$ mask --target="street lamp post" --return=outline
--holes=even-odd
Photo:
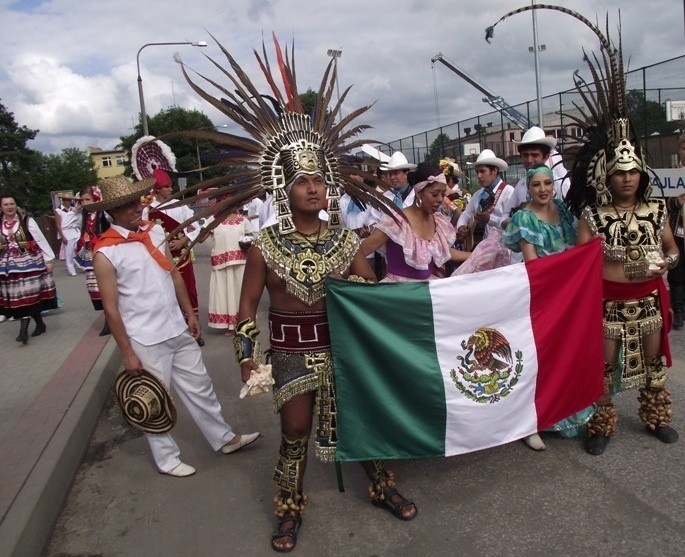
[[[202,182],[203,180],[203,175],[201,157],[198,140],[196,138],[195,142],[196,146],[196,153],[198,168],[199,177],[199,181]],[[223,128],[228,128],[228,124],[222,124],[217,126],[205,127],[198,128],[198,130],[205,130]]]
[[[336,67],[336,86],[337,100],[339,105],[340,100],[339,89],[339,80],[337,74],[337,59],[341,57],[342,51],[341,49],[329,49],[326,54],[334,59],[335,59]],[[343,111],[339,110],[339,122],[342,117],[342,112]]]
[[[157,42],[144,44],[138,51],[136,56],[137,72],[137,78],[139,98],[143,131],[143,135],[147,135],[149,134],[143,91],[142,80],[140,72],[140,64],[139,60],[142,50],[149,46],[178,45],[189,45],[197,47],[206,47],[207,45],[206,41],[182,41],[180,42]]]
[[[533,50],[535,66],[536,86],[536,90],[538,114],[538,125],[544,129],[542,100],[541,85],[540,75],[539,56],[539,51],[545,50],[545,45],[538,46],[537,16],[537,12],[534,8],[532,11],[533,31]],[[531,4],[534,4],[534,0],[531,0]]]

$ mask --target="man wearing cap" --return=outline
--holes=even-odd
[[[518,150],[520,154],[522,163],[526,171],[535,166],[545,164],[553,170],[554,180],[554,193],[556,198],[563,199],[570,186],[570,180],[566,177],[567,171],[562,162],[560,156],[555,149],[557,140],[553,137],[547,136],[542,128],[533,125],[523,136],[521,141],[518,145]],[[526,176],[515,185],[513,193],[505,209],[506,218],[501,226],[505,229],[512,209],[519,208],[528,201],[528,194]]]
[[[122,354],[125,372],[137,376],[144,370],[153,374],[168,388],[172,388],[183,403],[213,449],[228,454],[256,441],[260,433],[236,435],[223,418],[220,405],[195,340],[200,334],[200,324],[194,313],[182,278],[172,261],[168,246],[163,253],[158,246],[166,246],[164,230],[156,224],[142,220],[141,196],[147,193],[154,182],[153,178],[131,183],[122,175],[99,182],[103,200],[84,206],[89,211],[107,211],[114,220],[110,229],[101,235],[95,247],[94,267],[108,324]],[[159,472],[176,477],[186,477],[196,472],[193,467],[180,461],[180,449],[169,432],[156,435],[146,435]]]
[[[70,192],[65,194],[58,194],[61,204],[55,211],[55,218],[57,230],[63,245],[67,271],[70,276],[77,276],[74,263],[75,248],[77,242],[80,237],[80,231],[82,218],[80,212],[76,210],[72,203],[75,198]]]
[[[173,186],[172,181],[168,173],[160,168],[155,168],[152,175],[154,182],[154,197],[149,207],[144,209],[143,218],[159,224],[168,235],[176,229],[181,224],[193,216],[193,211],[187,205],[181,205],[174,207],[165,207],[165,204],[173,194]],[[190,299],[194,315],[198,316],[199,306],[196,282],[191,254],[188,251],[188,245],[196,239],[199,234],[199,227],[192,224],[186,227],[173,238],[168,238],[170,252],[184,282]],[[205,342],[200,335],[196,340],[199,346],[204,346]]]
[[[474,218],[477,222],[485,225],[485,239],[492,234],[501,233],[501,222],[506,218],[505,209],[513,192],[514,188],[502,180],[500,173],[506,171],[508,166],[505,161],[497,157],[493,151],[485,148],[474,163],[477,179],[481,187],[471,198],[457,222],[457,240],[463,240],[468,233],[468,226]]]

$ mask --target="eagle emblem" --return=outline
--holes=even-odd
[[[450,375],[458,390],[471,400],[478,403],[495,403],[510,393],[518,381],[523,368],[522,360],[523,356],[521,351],[516,351],[514,361],[510,344],[504,335],[494,328],[482,327],[473,332],[468,339],[462,340],[461,347],[466,353],[456,357],[459,364],[457,369],[452,369]]]

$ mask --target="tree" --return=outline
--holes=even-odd
[[[51,210],[50,192],[57,190],[70,190],[78,194],[84,187],[97,183],[97,175],[87,152],[74,148],[66,148],[59,154],[45,154],[34,152],[29,172],[31,184],[31,196],[24,206],[27,210],[35,214],[47,212]]]
[[[447,146],[448,146],[451,140],[448,134],[440,133],[431,144],[429,148],[429,152],[426,158],[426,161],[431,163],[438,164],[439,160],[445,156]]]
[[[305,113],[310,115],[313,114],[314,109],[317,99],[317,93],[313,89],[309,88],[306,92],[299,95],[302,102]]]
[[[647,100],[643,92],[638,90],[631,90],[626,93],[626,98],[628,114],[638,137],[646,137],[655,133],[667,134],[674,132],[678,122],[667,122],[665,107],[654,101]]]
[[[150,135],[157,137],[170,133],[191,130],[215,130],[214,124],[206,115],[197,110],[190,110],[179,107],[172,106],[149,118],[148,127]],[[181,137],[172,137],[164,139],[176,156],[176,168],[179,173],[194,172],[188,176],[188,185],[192,185],[199,180],[199,176],[194,171],[198,169],[198,152],[200,157],[216,150],[210,141],[197,141],[191,138]],[[142,135],[142,125],[139,121],[132,135],[120,137],[120,147],[130,153],[133,145]],[[129,164],[125,172],[128,176],[132,175],[132,170]],[[204,173],[204,180],[209,177],[209,173]]]
[[[29,172],[33,156],[36,153],[27,147],[27,142],[34,139],[39,131],[30,129],[25,126],[19,126],[14,119],[14,114],[8,111],[4,105],[0,103],[0,190],[14,196],[19,205],[26,206],[31,196],[31,186]]]

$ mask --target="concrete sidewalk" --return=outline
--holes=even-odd
[[[124,423],[108,392],[120,362],[114,342],[97,336],[103,320],[90,306],[83,276],[70,278],[58,262],[55,276],[65,307],[46,316],[48,332],[23,346],[14,341],[19,323],[0,323],[0,388],[0,517],[0,557],[41,555],[172,556],[272,555],[268,536],[274,527],[271,477],[281,435],[269,395],[239,401],[240,380],[229,337],[205,328],[205,359],[229,423],[239,432],[261,430],[263,439],[230,457],[211,452],[182,407],[175,433],[184,461],[198,468],[195,477],[176,479],[156,473],[144,437]],[[306,555],[403,555],[425,553],[432,555],[600,555],[680,555],[685,544],[685,500],[679,492],[685,480],[685,440],[667,447],[645,433],[637,417],[635,392],[619,395],[620,432],[603,457],[586,456],[579,441],[543,434],[549,450],[538,454],[517,443],[447,459],[390,463],[398,475],[400,491],[415,499],[421,511],[415,521],[403,523],[368,503],[365,479],[358,465],[344,464],[346,494],[338,493],[334,469],[310,459],[306,489],[311,497],[295,554]],[[685,331],[671,334],[677,361],[672,373],[677,429],[685,433]],[[208,245],[197,249],[196,271],[201,302],[207,299],[209,279]],[[268,330],[261,318],[262,336]],[[200,320],[206,323],[206,306]]]
[[[0,325],[0,370],[0,452],[2,459],[0,470],[0,555],[34,555],[39,552],[48,535],[81,460],[107,395],[111,376],[118,364],[119,358],[113,342],[108,344],[109,338],[97,336],[104,322],[103,314],[94,310],[87,293],[84,274],[72,277],[67,274],[63,262],[56,260],[54,272],[58,293],[63,304],[61,308],[44,314],[47,332],[23,345],[15,341],[19,327],[18,321],[6,321]]]

